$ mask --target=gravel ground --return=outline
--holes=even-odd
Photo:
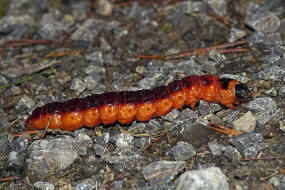
[[[92,7],[92,1],[60,0],[1,0],[0,6],[0,189],[38,189],[42,190],[65,189],[87,190],[92,189],[138,189],[249,190],[253,189],[274,190],[285,190],[285,184],[285,43],[285,0],[209,0],[197,1],[193,0],[177,1],[137,1],[133,3],[119,3],[124,1],[98,0]],[[253,93],[254,99],[231,110],[221,105],[208,103],[201,101],[194,111],[188,108],[180,110],[173,110],[165,116],[145,122],[133,122],[128,125],[115,124],[111,126],[101,125],[91,129],[83,128],[72,132],[60,131],[47,131],[43,139],[40,134],[25,134],[24,122],[35,108],[54,101],[63,101],[76,97],[82,97],[95,93],[111,91],[135,90],[152,88],[194,74],[213,74],[236,79],[248,85]],[[176,53],[189,52],[214,45],[239,42],[242,38],[246,43],[240,44],[244,52],[210,50],[205,53],[189,55],[181,58],[157,59],[140,59],[137,55],[171,55]],[[219,133],[207,128],[211,122],[239,130],[244,133],[234,137]],[[15,133],[23,133],[20,137],[16,137]],[[15,39],[30,39],[20,41]]]

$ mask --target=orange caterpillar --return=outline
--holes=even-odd
[[[234,104],[238,104],[250,98],[249,91],[246,85],[240,83],[236,80],[226,78],[222,78],[212,75],[204,75],[202,76],[192,76],[186,77],[180,80],[176,80],[170,83],[166,86],[157,87],[151,90],[128,91],[114,92],[108,92],[101,94],[96,94],[83,98],[77,98],[69,100],[65,102],[54,102],[35,109],[30,117],[26,120],[25,124],[28,130],[39,129],[45,129],[48,124],[48,128],[52,129],[75,130],[84,126],[93,127],[102,123],[107,125],[115,123],[117,121],[122,124],[129,124],[135,119],[138,121],[147,121],[154,117],[162,116],[168,113],[172,108],[179,109],[186,105],[190,105],[193,110],[200,99],[209,102],[220,103],[232,109]]]

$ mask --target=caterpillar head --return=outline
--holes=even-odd
[[[245,84],[239,83],[240,84],[236,84],[235,87],[235,95],[239,102],[247,102],[251,100],[252,98],[251,93],[247,86]]]

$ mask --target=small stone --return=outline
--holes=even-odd
[[[242,157],[239,151],[235,148],[231,146],[226,146],[223,154],[224,154],[225,157],[232,162],[238,162]]]
[[[259,126],[263,126],[267,123],[268,123],[271,118],[272,114],[270,112],[266,111],[263,111],[259,112],[255,114],[257,122]]]
[[[16,105],[15,108],[20,111],[27,111],[27,109],[30,109],[34,107],[35,105],[35,103],[33,99],[25,95],[23,95]]]
[[[100,136],[94,138],[94,142],[99,145],[104,146],[109,142],[110,135],[107,131],[107,133],[105,133]]]
[[[203,116],[205,116],[213,113],[220,110],[221,108],[221,106],[217,104],[209,104],[209,103],[202,100],[199,102],[199,106],[198,106],[200,114]]]
[[[283,86],[279,88],[278,92],[279,96],[282,96],[280,97],[285,98],[285,86]]]
[[[255,31],[253,32],[247,36],[246,40],[248,43],[257,44],[264,44],[265,38],[265,34],[264,34],[260,32]]]
[[[185,161],[155,161],[146,166],[145,165],[142,169],[142,173],[144,178],[151,183],[155,183],[156,184],[161,183],[159,184],[167,183],[174,179],[181,171],[185,169],[186,163]]]
[[[156,83],[156,79],[152,78],[144,78],[138,82],[138,87],[142,89],[149,89],[155,87]]]
[[[228,40],[229,42],[233,42],[238,40],[242,38],[246,35],[246,32],[242,30],[232,27],[231,30],[230,36]]]
[[[84,164],[80,164],[78,167],[79,171],[81,176],[87,178],[91,176],[96,176],[99,172],[100,174],[100,170],[102,170],[106,165],[102,159],[101,157],[99,161],[92,153],[85,161]]]
[[[96,189],[98,188],[98,184],[100,184],[100,181],[98,179],[94,179],[88,178],[90,179],[86,179],[82,181],[77,182],[74,189],[77,190],[91,190]]]
[[[207,8],[206,7],[204,2],[194,1],[181,1],[183,2],[179,2],[175,4],[176,7],[180,10],[181,10],[182,13],[187,14],[191,14],[197,12],[195,13],[203,11]]]
[[[34,20],[32,16],[28,14],[18,14],[16,15],[9,15],[5,16],[0,19],[0,31],[1,35],[6,35],[6,38],[14,39],[18,39],[23,38],[26,36],[27,37],[28,32],[31,27],[32,26],[33,26],[35,21]],[[5,38],[1,38],[0,41],[1,43],[4,39],[5,41]]]
[[[134,141],[134,146],[135,146],[140,149],[141,149],[145,147],[150,144],[150,138],[139,138]]]
[[[275,176],[273,178],[272,176],[269,180],[269,184],[270,183],[276,188],[278,188],[280,185],[280,178]]]
[[[88,8],[86,4],[84,2],[78,1],[80,2],[75,2],[71,4],[71,13],[75,19],[79,21],[83,21],[87,18],[88,14],[87,12]]]
[[[272,65],[275,63],[278,63],[281,58],[281,56],[277,54],[268,54],[270,55],[266,55],[262,57],[261,58],[261,59],[268,63]],[[269,70],[274,74],[276,75],[274,76],[270,76],[276,78],[275,80],[279,80],[278,75],[283,74],[283,72],[277,72],[273,70]],[[260,72],[260,76],[269,77],[271,77],[267,75],[269,74],[263,73],[265,72]]]
[[[164,116],[162,116],[163,120],[169,121],[173,121],[179,116],[180,112],[177,110],[176,109],[172,109],[169,113]]]
[[[75,91],[75,92],[80,93],[84,91],[86,89],[87,85],[86,83],[81,80],[83,79],[76,78],[74,79],[73,80],[71,84],[71,87],[70,88]]]
[[[52,95],[39,95],[35,97],[37,104],[42,105],[43,105],[56,101],[55,97]]]
[[[71,35],[71,39],[77,41],[84,41],[89,43],[93,43],[100,32],[102,31],[103,27],[103,22],[99,20],[93,19],[88,19]]]
[[[266,9],[257,4],[251,3],[250,3],[247,10],[246,15],[245,22],[248,26],[252,27],[255,30],[264,33],[271,33],[277,31],[280,25],[280,21],[278,17],[277,17]]]
[[[6,78],[4,76],[0,75],[0,86],[8,84],[8,82]]]
[[[230,143],[236,147],[240,150],[242,151],[249,147],[251,147],[261,143],[264,143],[264,140],[263,136],[259,133],[248,133],[250,134],[245,134],[239,135],[231,139],[230,138]]]
[[[256,126],[256,118],[249,110],[247,113],[238,119],[233,122],[233,127],[234,129],[248,133],[249,133],[253,132]]]
[[[133,134],[137,134],[145,132],[147,125],[146,127],[146,123],[144,123],[138,122],[140,123],[133,122],[132,126],[128,129],[128,133],[129,132]]]
[[[96,11],[97,13],[104,16],[108,16],[112,14],[113,7],[112,3],[107,0],[98,0],[96,3],[96,8],[97,6]]]
[[[67,136],[63,136],[65,137],[51,139],[37,140],[32,143],[29,147],[26,163],[27,164],[25,173],[26,172],[28,177],[31,182],[39,181],[61,170],[63,170],[70,166],[76,159],[79,155],[79,151],[82,150],[82,146],[86,148],[86,142]]]
[[[282,45],[283,42],[281,36],[279,32],[274,32],[276,33],[270,33],[266,35],[265,34],[265,39],[264,43],[266,44],[273,45]]]
[[[13,85],[7,89],[6,90],[4,95],[7,96],[12,96],[16,94],[20,94],[21,92],[21,91],[20,87]]]
[[[94,51],[90,53],[86,53],[85,56],[85,58],[87,61],[91,61],[91,64],[95,66],[103,66],[104,59],[103,61],[103,55],[102,51]],[[85,72],[87,72],[90,70],[85,70]]]
[[[57,17],[62,17],[62,13],[58,10],[56,9],[52,9],[52,11],[43,15],[41,19],[38,31],[38,34],[44,39],[48,39],[55,40],[61,37],[66,33],[69,31],[69,24],[65,23],[65,22],[58,19]]]
[[[106,71],[104,67],[91,64],[83,71],[87,74],[90,75],[100,75],[96,78],[95,76],[94,79],[95,80],[98,82],[101,78],[105,77],[105,75]]]
[[[119,156],[115,155],[109,156],[105,158],[102,158],[108,163],[113,165],[115,170],[119,170],[123,171],[127,169],[129,170],[129,169],[133,168],[138,165],[142,165],[143,158],[140,154],[132,152],[129,151],[129,154],[120,155],[124,153],[119,153],[118,152]]]
[[[187,160],[196,154],[196,152],[194,148],[191,144],[181,141],[179,141],[176,146],[174,146],[171,150],[172,155],[173,155],[175,160],[178,161],[183,161]]]
[[[95,155],[101,157],[105,156],[109,156],[110,154],[110,153],[107,148],[104,147],[100,145],[96,144],[93,146],[93,148],[95,151]]]
[[[262,71],[258,73],[258,77],[263,80],[267,80],[280,81],[284,78],[285,74],[285,71],[281,68],[278,66],[273,66],[269,68]]]
[[[214,12],[222,16],[228,15],[227,14],[227,1],[225,0],[206,0],[206,1],[211,8],[212,8]]]
[[[19,137],[20,138],[15,139],[12,144],[12,149],[10,150],[17,152],[17,153],[21,153],[25,151],[27,147],[28,143],[28,139]]]
[[[280,129],[281,131],[285,132],[285,120],[281,120],[279,123],[280,125]]]
[[[22,159],[21,157],[17,152],[13,151],[12,150],[9,154],[8,159],[8,166],[10,169],[18,171],[23,169],[24,161],[23,157]]]
[[[269,95],[275,97],[277,96],[277,91],[275,87],[274,87],[270,89],[265,91],[264,93],[267,95]]]
[[[208,146],[210,150],[212,155],[215,156],[221,156],[222,154],[225,150],[225,146],[221,144],[218,144],[214,142],[209,142]]]
[[[54,190],[55,188],[53,184],[47,182],[39,181],[33,184],[36,190]]]
[[[86,88],[91,91],[91,90],[95,89],[98,84],[98,82],[96,82],[92,76],[88,76],[83,79],[83,80],[86,85],[87,83],[87,87]]]
[[[6,155],[10,150],[10,144],[11,144],[13,140],[13,136],[12,135],[5,132],[4,132],[0,134],[0,156]]]
[[[83,130],[85,129],[82,129],[82,132],[80,129],[74,132],[76,139],[76,140],[80,141],[81,144],[83,145],[83,144],[87,146],[85,147],[90,147],[88,148],[92,147],[93,143],[93,141]]]
[[[281,175],[280,177],[276,177],[279,175],[275,176],[271,178],[270,178],[269,182],[274,186],[276,190],[284,190],[285,188],[285,178],[284,174],[283,176]]]
[[[220,168],[216,167],[209,167],[211,168],[196,170],[188,171],[183,174],[178,178],[177,183],[176,190],[225,190],[229,190],[229,185],[226,177],[223,173]]]
[[[119,147],[125,147],[129,146],[132,142],[134,138],[134,137],[129,134],[123,133],[121,133],[115,136],[116,146]]]
[[[258,146],[252,146],[247,148],[242,152],[245,158],[252,158],[257,156],[259,151],[259,150]]]
[[[256,112],[266,111],[268,112],[272,112],[272,113],[276,111],[277,109],[277,105],[275,100],[269,97],[266,97],[262,98],[257,98],[252,101],[251,101],[245,106],[249,109]]]

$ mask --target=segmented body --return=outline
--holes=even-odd
[[[197,102],[201,100],[212,102],[220,103],[232,109],[234,104],[240,103],[235,93],[235,87],[240,82],[230,79],[220,78],[214,75],[205,75],[201,76],[192,76],[186,77],[180,80],[176,80],[170,83],[166,86],[157,87],[151,90],[128,91],[114,92],[108,92],[101,94],[96,94],[83,98],[77,98],[69,100],[65,102],[54,102],[35,109],[32,114],[27,120],[25,124],[29,130],[38,129],[45,129],[49,123],[48,128],[52,129],[75,130],[84,126],[89,127],[93,127],[102,123],[107,125],[115,123],[117,121],[122,124],[129,124],[135,119],[138,121],[147,121],[154,117],[166,115],[172,108],[179,109],[186,105],[190,105],[193,110]]]

